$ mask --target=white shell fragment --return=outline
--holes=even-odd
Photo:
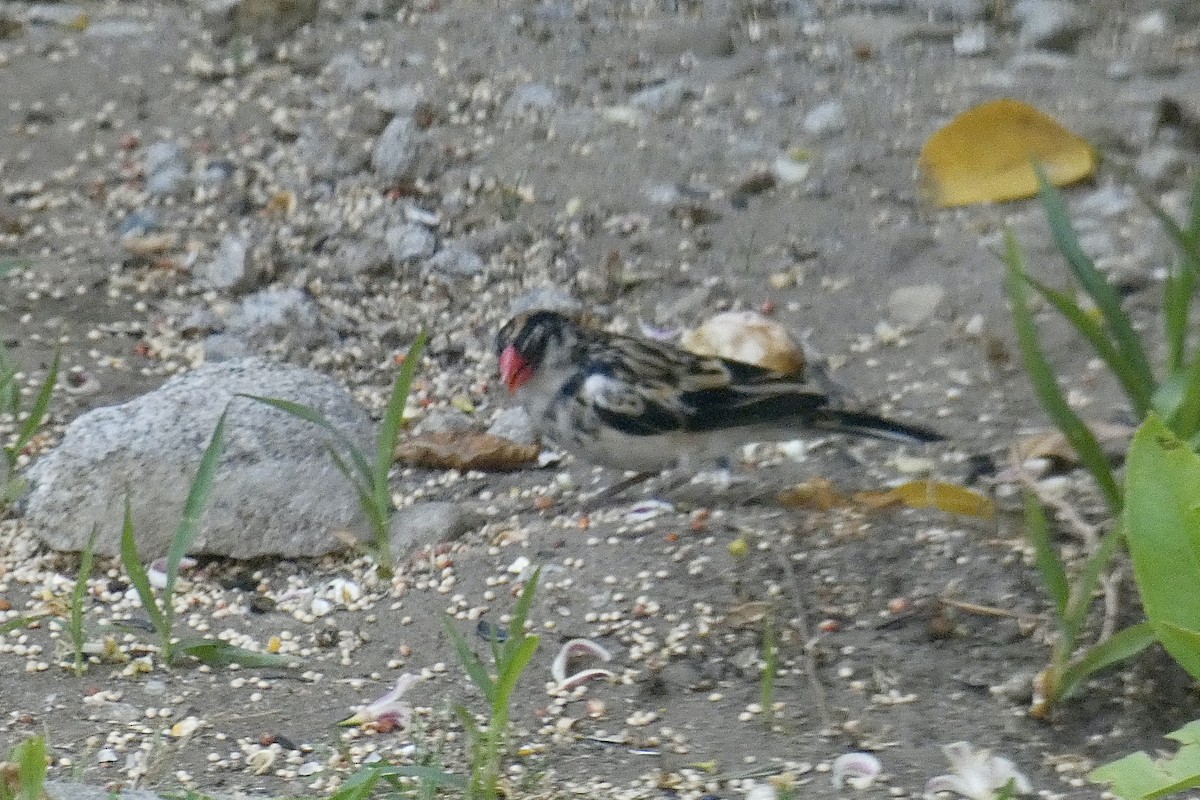
[[[680,342],[685,349],[700,355],[715,356],[763,367],[787,374],[796,374],[803,371],[806,361],[803,349],[783,326],[755,312],[724,312],[708,319],[697,328],[684,334]]]
[[[837,789],[841,790],[846,783],[857,789],[864,789],[871,785],[882,770],[882,765],[878,758],[867,752],[853,752],[841,755],[832,763],[831,776],[832,784]]]
[[[590,668],[568,675],[567,670],[569,662],[574,658],[584,656],[598,658],[605,662],[611,661],[612,656],[606,648],[590,640],[581,638],[569,640],[561,647],[551,666],[551,676],[560,689],[571,689],[597,678],[615,678],[612,672],[598,668]]]
[[[777,790],[770,783],[757,783],[749,790],[745,796],[746,800],[777,800],[778,796]]]

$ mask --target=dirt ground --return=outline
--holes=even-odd
[[[65,365],[97,381],[97,393],[58,393],[54,429],[87,409],[137,396],[205,357],[199,311],[221,316],[247,292],[270,286],[304,288],[337,335],[313,347],[270,342],[271,352],[336,374],[377,412],[396,362],[420,327],[434,334],[417,389],[423,416],[470,404],[482,422],[510,402],[493,387],[492,337],[514,299],[543,288],[567,292],[618,326],[688,327],[723,308],[765,309],[831,359],[835,379],[879,410],[936,425],[951,441],[916,452],[878,443],[819,442],[798,461],[763,448],[724,495],[689,486],[656,516],[632,514],[637,495],[584,517],[577,494],[617,477],[573,463],[503,475],[402,470],[392,484],[402,501],[454,500],[486,520],[436,556],[416,556],[393,584],[377,581],[365,557],[245,565],[207,559],[189,575],[185,625],[261,648],[274,636],[305,662],[298,672],[97,664],[81,679],[60,667],[64,637],[57,621],[6,636],[0,648],[0,748],[45,732],[57,758],[52,774],[97,785],[279,796],[323,796],[365,758],[424,759],[462,769],[462,738],[450,702],[483,708],[462,675],[441,621],[447,611],[483,653],[476,620],[504,621],[526,562],[545,569],[532,620],[543,643],[514,700],[513,796],[737,797],[771,772],[794,777],[804,798],[834,797],[828,766],[845,751],[874,751],[885,773],[863,796],[919,797],[928,778],[949,771],[941,746],[961,739],[1011,758],[1045,797],[1098,797],[1082,778],[1092,766],[1144,747],[1200,713],[1190,681],[1158,648],[1092,682],[1047,723],[1026,717],[1030,677],[1046,664],[1054,627],[1015,514],[984,521],[927,511],[785,510],[762,491],[819,475],[847,490],[881,488],[929,466],[939,478],[994,490],[986,476],[1021,433],[1046,426],[1017,362],[996,251],[1004,224],[1016,228],[1038,273],[1066,285],[1035,202],[937,212],[922,202],[914,167],[922,142],[955,114],[989,98],[1016,96],[1052,114],[1117,160],[1149,160],[1164,143],[1155,124],[1163,97],[1200,112],[1200,37],[1190,4],[1088,1],[1075,48],[1046,54],[1025,46],[1007,3],[988,3],[978,24],[968,3],[838,2],[827,0],[687,4],[337,0],[292,34],[286,16],[243,25],[278,38],[281,50],[254,61],[196,6],[170,3],[0,4],[0,17],[21,22],[0,39],[0,262],[11,268],[0,289],[0,332],[35,381],[61,346]],[[1115,275],[1138,322],[1153,327],[1164,247],[1152,220],[1110,167],[1068,193],[1088,246]],[[441,240],[479,252],[485,268],[465,277],[385,263],[358,273],[344,266],[410,205],[432,214]],[[16,514],[2,524],[0,599],[16,613],[62,605],[79,559],[38,550]],[[1100,371],[1047,314],[1046,339],[1078,404],[1092,418],[1121,420],[1124,410]],[[547,692],[550,662],[561,642],[586,635],[611,649],[616,678],[561,699]],[[408,695],[419,711],[415,728],[372,735],[334,725],[408,671],[426,676]],[[371,146],[397,109],[414,117],[422,148],[410,175],[384,179],[370,164]],[[144,164],[155,142],[176,142],[192,175],[221,175],[168,196],[146,197]],[[90,587],[89,623],[141,618],[119,564],[102,562]],[[252,242],[248,278],[233,289],[209,290],[195,276],[232,230]],[[763,601],[777,617],[780,659],[772,723],[759,710]],[[933,314],[901,326],[892,292],[907,286],[945,290]],[[1085,478],[1057,477],[1064,498],[1091,523],[1107,524]],[[306,593],[342,577],[357,589],[317,616]],[[1177,205],[1189,176],[1145,167],[1153,191]],[[987,29],[990,49],[973,56],[958,35],[973,24]],[[120,639],[134,657],[148,635]],[[141,214],[154,222],[123,241]],[[780,158],[791,170],[765,181]],[[1119,597],[1135,606],[1126,574]]]

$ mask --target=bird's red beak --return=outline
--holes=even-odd
[[[510,393],[514,393],[532,378],[534,370],[528,362],[517,350],[514,345],[508,345],[500,355],[500,375]]]

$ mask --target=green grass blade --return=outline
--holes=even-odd
[[[327,445],[326,451],[335,465],[343,474],[351,484],[355,491],[361,508],[369,517],[373,527],[377,523],[378,513],[373,496],[362,482],[356,479],[350,466],[341,454],[331,445]]]
[[[45,740],[42,736],[33,736],[14,749],[14,758],[18,767],[18,780],[20,787],[20,800],[39,800],[44,797],[44,786],[47,773],[47,752]]]
[[[26,418],[18,430],[17,437],[12,449],[17,454],[30,441],[46,417],[57,380],[60,365],[61,353],[56,352],[50,370],[42,384]]]
[[[121,560],[149,618],[153,627],[165,644],[169,646],[170,629],[151,587],[147,573],[139,557],[136,545],[130,499],[127,494],[125,501],[124,521],[120,545]]]
[[[388,487],[388,476],[394,457],[395,449],[403,422],[403,415],[412,384],[427,337],[426,333],[422,331],[411,346],[396,378],[380,425],[377,446],[377,451],[372,483],[377,497],[382,493],[386,495]]]
[[[540,576],[541,567],[536,567],[526,584],[514,608],[513,615],[508,627],[508,638],[503,647],[501,657],[505,661],[511,659],[516,650],[521,646],[521,640],[528,636],[526,632],[526,624],[535,598]]]
[[[1110,666],[1133,657],[1155,642],[1157,638],[1153,628],[1149,622],[1143,622],[1124,629],[1103,642],[1090,648],[1075,662],[1062,673],[1059,684],[1061,700],[1071,696],[1083,682],[1096,673]]]
[[[29,625],[50,615],[48,614],[37,614],[17,617],[6,621],[0,624],[0,636],[5,635],[13,631],[27,627]]]
[[[385,779],[396,777],[403,777],[414,778],[419,781],[437,786],[446,786],[460,790],[466,787],[468,781],[462,776],[453,774],[439,768],[425,765],[390,766],[378,768],[381,777]]]
[[[1109,565],[1118,550],[1123,539],[1123,529],[1118,525],[1104,535],[1095,551],[1088,556],[1072,590],[1064,616],[1067,626],[1067,632],[1063,634],[1071,641],[1077,641],[1084,624],[1102,573]]]
[[[232,645],[223,641],[198,637],[188,637],[180,640],[176,645],[176,650],[209,665],[224,666],[237,663],[242,666],[256,668],[280,668],[293,669],[301,666],[300,660],[293,657],[250,650]]]
[[[1169,420],[1169,426],[1175,434],[1181,438],[1191,440],[1200,430],[1200,355],[1192,361],[1189,371],[1188,379],[1181,403]]]
[[[95,525],[82,554],[80,566],[72,593],[70,609],[69,631],[74,651],[74,668],[77,676],[84,672],[84,658],[82,650],[84,642],[83,609],[87,586],[94,564],[94,550],[99,531],[99,527]]]
[[[190,548],[198,532],[202,516],[213,486],[216,472],[224,447],[224,434],[228,409],[220,416],[192,481],[179,524],[174,535],[167,556],[164,597],[167,618],[173,617],[173,604],[174,588],[180,564]]]
[[[1064,626],[1064,619],[1070,595],[1070,586],[1062,560],[1050,540],[1050,532],[1049,523],[1043,508],[1037,497],[1031,491],[1025,494],[1025,520],[1027,535],[1035,549],[1035,563],[1054,604],[1060,628]],[[1073,650],[1073,643],[1067,648]]]
[[[1097,305],[1119,349],[1130,361],[1140,383],[1151,387],[1154,382],[1152,370],[1140,340],[1121,306],[1118,294],[1081,248],[1072,226],[1062,194],[1050,182],[1040,164],[1034,163],[1041,199],[1055,244],[1084,289]]]
[[[1195,287],[1195,272],[1184,269],[1177,269],[1173,274],[1169,275],[1164,283],[1163,313],[1164,327],[1164,336],[1167,347],[1167,357],[1166,366],[1168,378],[1182,368],[1186,357],[1186,346],[1188,330],[1188,320],[1191,300]]]
[[[1200,249],[1200,171],[1198,169],[1190,200],[1187,223],[1187,229],[1186,234],[1191,241]],[[1196,261],[1200,261],[1200,254],[1197,255]]]
[[[451,639],[461,665],[471,680],[483,693],[490,703],[495,693],[495,683],[478,657],[472,651],[464,638],[453,625],[448,617],[444,622],[447,632]]]
[[[506,705],[514,690],[521,675],[535,654],[541,638],[535,635],[526,635],[512,652],[498,678],[495,695],[498,700]]]
[[[1056,375],[1043,353],[1028,301],[1027,283],[1022,255],[1014,235],[1010,230],[1005,233],[1005,259],[1008,265],[1008,292],[1012,303],[1014,323],[1027,374],[1042,405],[1053,422],[1067,438],[1083,464],[1096,480],[1114,515],[1119,513],[1122,503],[1120,490],[1113,476],[1110,465],[1094,435],[1070,407],[1058,384]]]
[[[1026,281],[1067,319],[1088,342],[1112,371],[1124,389],[1139,420],[1149,412],[1153,387],[1142,383],[1130,359],[1117,349],[1109,339],[1102,325],[1080,307],[1076,301],[1068,295],[1049,286],[1028,275],[1024,275]]]
[[[303,404],[288,400],[242,393],[238,395],[276,408],[298,418],[316,425],[334,436],[339,445],[349,454],[352,463],[364,482],[371,486],[373,479],[373,470],[363,454],[349,437],[330,422],[318,411]]]

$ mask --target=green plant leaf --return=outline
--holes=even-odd
[[[72,592],[69,623],[68,627],[74,650],[74,668],[77,675],[81,675],[84,669],[84,659],[82,650],[84,642],[83,608],[88,580],[93,569],[95,544],[98,537],[99,528],[96,524],[82,553],[80,566]]]
[[[150,584],[147,573],[138,555],[134,531],[130,499],[128,494],[125,499],[124,520],[120,546],[121,559],[132,584],[153,626],[169,649],[170,632],[169,627]]]
[[[13,455],[18,454],[34,435],[46,416],[57,380],[60,364],[61,354],[56,351],[49,373],[43,382],[26,418],[21,425],[18,430],[15,442],[11,449]]]
[[[1108,567],[1120,546],[1123,536],[1123,529],[1118,525],[1104,535],[1094,552],[1087,557],[1075,583],[1071,588],[1071,594],[1064,617],[1068,629],[1063,635],[1071,642],[1078,641],[1102,573]]]
[[[1180,742],[1181,746],[1174,756],[1154,760],[1143,751],[1136,752],[1093,770],[1087,777],[1091,782],[1111,784],[1111,791],[1125,800],[1152,800],[1200,787],[1200,742],[1196,742],[1200,723],[1194,721],[1166,736]]]
[[[1200,629],[1200,593],[1195,590],[1200,580],[1200,458],[1187,444],[1176,437],[1155,415],[1151,415],[1135,434],[1127,460],[1126,479],[1126,508],[1123,518],[1136,580],[1147,617],[1172,657],[1194,677],[1200,678],[1200,640],[1193,635]]]
[[[490,703],[494,697],[495,683],[480,660],[470,648],[465,639],[453,625],[450,619],[446,618],[444,622],[447,632],[451,639],[461,665],[471,680],[484,695]]]
[[[1041,201],[1046,213],[1051,233],[1056,245],[1084,289],[1096,304],[1119,349],[1130,361],[1140,383],[1146,386],[1154,386],[1153,374],[1141,342],[1128,317],[1121,307],[1119,295],[1080,247],[1061,193],[1049,180],[1042,166],[1035,163],[1034,168],[1039,184]]]
[[[338,444],[346,451],[364,483],[371,486],[373,473],[371,466],[366,460],[364,455],[349,437],[330,422],[318,411],[303,404],[288,400],[243,393],[238,396],[264,403],[320,427],[333,435]]]
[[[540,639],[535,635],[526,635],[522,639],[518,647],[514,649],[504,666],[496,683],[496,694],[506,705],[521,675],[536,652]]]
[[[47,771],[47,750],[45,740],[42,736],[34,736],[21,743],[13,750],[13,761],[18,765],[18,779],[20,787],[19,800],[41,800],[44,795],[44,787]]]
[[[173,606],[174,588],[180,564],[190,548],[198,532],[202,515],[212,489],[216,472],[224,446],[224,434],[228,409],[220,415],[191,484],[180,521],[169,548],[166,566],[166,584],[164,599],[168,619],[173,618]]]
[[[380,425],[375,466],[373,486],[387,488],[387,477],[394,458],[395,449],[403,422],[403,415],[412,384],[427,337],[426,333],[422,331],[411,346],[397,375]]]
[[[1058,684],[1059,699],[1064,699],[1073,695],[1080,685],[1094,674],[1115,664],[1133,657],[1158,640],[1154,627],[1146,621],[1123,629],[1106,640],[1088,649],[1080,658],[1060,674]]]
[[[1194,359],[1190,367],[1186,372],[1187,380],[1179,406],[1169,418],[1171,430],[1184,439],[1190,439],[1200,431],[1200,357]]]
[[[1055,606],[1057,617],[1061,628],[1065,627],[1064,620],[1070,596],[1070,586],[1062,560],[1051,542],[1049,523],[1039,500],[1032,492],[1026,492],[1025,497],[1025,522],[1027,535],[1034,548],[1035,554],[1035,562],[1047,590]]]
[[[0,635],[5,635],[13,631],[22,629],[35,622],[49,616],[49,614],[38,614],[17,617],[6,621],[0,624]]]
[[[521,641],[527,636],[526,625],[535,597],[540,578],[541,567],[537,567],[532,573],[516,603],[508,628],[508,636],[497,662],[502,669],[505,662],[509,661],[518,648],[522,646]]]
[[[260,668],[282,668],[293,669],[302,665],[296,657],[254,651],[235,646],[223,641],[197,637],[181,639],[176,645],[177,651],[188,655],[204,663],[216,666],[225,666],[236,663],[242,666]]]
[[[1143,418],[1150,408],[1153,386],[1143,383],[1132,362],[1111,342],[1102,325],[1080,307],[1078,303],[1066,293],[1056,290],[1026,274],[1024,279],[1075,327],[1112,371],[1130,400],[1137,418]]]
[[[1044,409],[1074,449],[1081,462],[1093,476],[1114,513],[1118,513],[1122,503],[1121,494],[1102,449],[1093,434],[1070,407],[1058,384],[1056,374],[1043,353],[1028,301],[1026,272],[1022,254],[1012,230],[1005,232],[1005,260],[1008,266],[1008,291],[1013,307],[1013,317],[1020,347],[1031,383]]]

